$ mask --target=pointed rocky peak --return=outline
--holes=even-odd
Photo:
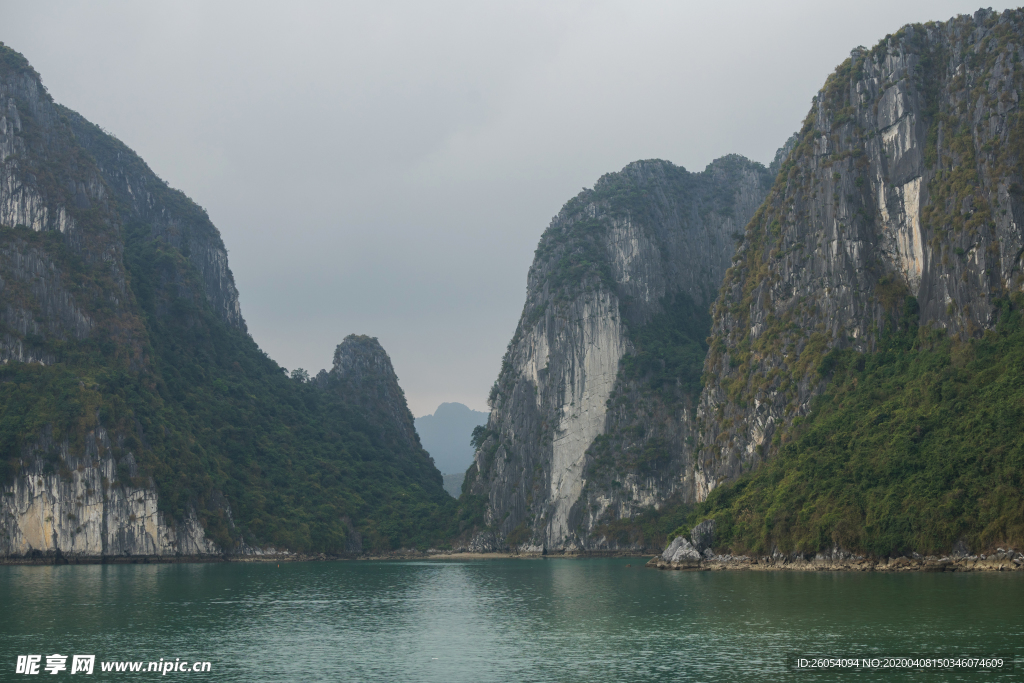
[[[386,381],[398,383],[390,358],[375,337],[351,334],[335,349],[333,371],[339,378],[358,383]]]
[[[390,438],[397,438],[405,446],[419,448],[419,439],[414,428],[414,421],[390,359],[376,338],[353,334],[346,337],[336,348],[333,367],[330,373],[336,388],[350,405],[358,406],[365,410]]]

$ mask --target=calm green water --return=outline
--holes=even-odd
[[[1024,680],[1024,574],[904,574],[701,572],[668,572],[645,569],[638,560],[571,560],[561,559],[458,562],[342,562],[312,563],[0,567],[0,680],[80,680],[79,674],[15,675],[16,655],[77,654],[96,654],[96,674],[83,680],[157,679],[157,673],[99,673],[100,660],[209,660],[211,673],[167,673],[164,680],[269,681],[542,681],[929,680]],[[1017,656],[1017,672],[951,673],[794,672],[788,668],[787,655],[798,653],[860,656],[875,654],[1009,653]]]

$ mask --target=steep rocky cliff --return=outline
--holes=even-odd
[[[68,124],[78,144],[93,158],[109,192],[116,201],[122,223],[145,226],[150,238],[164,241],[183,255],[199,275],[205,297],[218,316],[229,325],[245,330],[233,276],[228,266],[227,253],[219,233],[204,210],[181,192],[170,187],[153,173],[142,159],[124,144],[71,110],[58,105],[57,110]]]
[[[636,543],[621,520],[640,518],[673,499],[689,524],[718,519],[721,542],[757,552],[949,552],[953,546],[1023,543],[1024,413],[1013,376],[1024,352],[1024,272],[1024,122],[1019,103],[1024,80],[1024,13],[982,11],[945,22],[906,26],[871,49],[856,48],[826,81],[798,134],[781,150],[769,174],[747,171],[747,182],[720,183],[713,209],[679,210],[651,164],[635,164],[569,203],[543,238],[530,274],[527,305],[492,395],[494,410],[479,447],[465,504],[487,497],[477,547],[584,549],[627,547]],[[690,208],[709,199],[689,185]]]
[[[690,173],[665,161],[641,161],[606,176],[565,205],[542,237],[528,276],[526,305],[490,398],[492,409],[486,431],[477,434],[478,449],[464,489],[471,496],[486,496],[485,530],[472,541],[475,548],[562,549],[627,546],[631,541],[608,538],[598,530],[602,523],[629,517],[639,511],[684,494],[691,483],[684,478],[695,441],[694,410],[710,321],[707,312],[732,256],[736,240],[768,190],[772,172],[735,155],[714,161],[703,173]]]
[[[30,557],[58,553],[68,556],[192,556],[215,554],[221,550],[206,537],[203,527],[193,512],[180,520],[172,520],[159,509],[157,492],[148,481],[131,481],[139,474],[131,453],[118,460],[112,452],[115,446],[105,429],[99,428],[88,435],[81,453],[75,454],[67,441],[57,444],[45,436],[34,449],[28,449],[28,465],[5,489],[0,504],[0,556]],[[43,450],[61,465],[59,471],[46,467],[46,457],[33,457],[35,450]]]
[[[912,299],[922,326],[939,329],[959,340],[978,338],[997,324],[1001,302],[1022,288],[1021,258],[1024,250],[1024,120],[1019,107],[1024,80],[1024,16],[1020,11],[980,12],[941,23],[907,26],[869,50],[858,48],[835,70],[819,93],[772,190],[747,229],[714,310],[714,330],[698,417],[704,426],[701,452],[693,474],[698,498],[777,453],[787,424],[811,411],[811,399],[822,392],[829,379],[820,362],[832,348],[871,352]]]
[[[334,391],[287,376],[247,335],[224,245],[203,209],[156,177],[132,150],[73,112],[55,104],[23,57],[0,43],[0,362],[0,557],[45,554],[92,556],[246,553],[268,547],[305,552],[351,553],[442,541],[453,508],[436,469],[420,445],[388,358],[374,339],[349,337],[339,348]]]
[[[0,320],[4,328],[0,340],[0,360],[53,361],[53,343],[88,339],[116,344],[118,355],[134,364],[141,362],[141,324],[128,287],[116,217],[106,185],[91,159],[79,146],[34,72],[21,56],[0,45],[0,225],[11,227],[0,238],[0,293],[4,297]]]
[[[3,378],[5,424],[2,435],[4,495],[0,501],[0,555],[60,549],[70,552],[157,554],[207,551],[212,547],[196,524],[182,518],[180,527],[155,509],[156,494],[151,482],[118,480],[117,471],[137,473],[132,448],[123,449],[125,432],[111,435],[96,421],[80,432],[72,453],[67,429],[85,406],[76,403],[80,380],[63,375],[58,367],[69,354],[101,354],[120,366],[137,369],[144,365],[145,330],[128,283],[116,212],[106,184],[90,158],[76,143],[62,116],[25,60],[0,44],[0,227],[0,356],[5,370],[17,366],[37,369],[30,377],[16,371]],[[48,412],[57,420],[37,420],[41,412]],[[50,402],[50,410],[37,410],[43,402]],[[112,455],[111,437],[119,459]]]

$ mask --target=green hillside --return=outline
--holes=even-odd
[[[160,509],[179,522],[194,510],[209,536],[225,551],[243,544],[306,552],[346,553],[443,544],[455,504],[442,488],[441,476],[420,444],[393,374],[379,379],[397,399],[385,407],[354,390],[332,372],[311,383],[291,378],[249,336],[237,311],[237,299],[219,235],[202,208],[164,183],[125,145],[69,110],[56,106],[22,56],[0,44],[0,81],[17,109],[21,128],[10,127],[15,153],[0,169],[8,179],[53,216],[63,211],[69,222],[66,231],[0,224],[0,323],[0,485],[26,474],[40,458],[45,472],[58,472],[70,479],[69,463],[88,461],[105,432],[118,472],[106,485],[156,486]],[[199,271],[205,260],[222,270]]]
[[[1003,300],[996,329],[968,342],[952,341],[943,330],[917,327],[916,300],[909,298],[899,328],[889,332],[875,354],[835,351],[826,356],[818,373],[834,373],[825,393],[817,398],[811,413],[782,437],[780,452],[751,474],[714,490],[673,535],[684,533],[706,517],[716,519],[719,546],[738,552],[814,552],[835,546],[881,557],[910,551],[944,553],[962,538],[975,553],[1002,544],[1024,546],[1024,337],[1021,313],[1024,298],[1017,294],[1012,302]]]

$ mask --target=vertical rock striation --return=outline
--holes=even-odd
[[[133,150],[68,108],[58,106],[58,110],[68,123],[78,144],[95,159],[99,172],[117,204],[122,223],[132,226],[145,226],[147,237],[164,241],[185,256],[198,274],[206,300],[219,317],[228,325],[242,330],[246,329],[238,298],[238,293],[227,259],[227,252],[220,235],[204,209],[193,202],[183,193],[170,187],[152,172],[146,163]]]
[[[716,162],[703,174],[683,177],[664,164],[641,162],[606,178],[565,206],[543,237],[530,273],[526,307],[492,395],[494,410],[470,476],[472,493],[487,496],[486,531],[476,545],[576,549],[630,545],[613,523],[673,497],[693,502],[773,456],[796,417],[805,416],[830,379],[826,357],[833,348],[872,352],[888,328],[911,319],[965,341],[996,327],[1004,301],[1024,289],[1021,259],[1024,252],[1024,117],[1019,107],[1024,78],[1024,12],[983,10],[942,23],[907,26],[869,50],[856,48],[819,91],[801,130],[780,152],[770,174],[759,174],[748,164],[740,175],[716,175]],[[686,372],[698,350],[701,314],[716,292],[701,380]],[[734,256],[729,235],[735,228],[740,244]]]
[[[38,76],[21,55],[0,46],[0,225],[15,229],[0,235],[0,321],[0,360],[52,360],[52,354],[43,348],[55,342],[98,336],[117,345],[119,354],[134,364],[142,363],[142,327],[127,284],[117,217],[106,186],[91,157],[78,146],[67,121],[41,84]],[[101,309],[102,315],[89,315],[89,309]]]
[[[810,400],[824,389],[827,378],[819,373],[821,361],[830,349],[873,350],[882,331],[897,320],[909,300],[917,309],[922,323],[963,339],[979,336],[998,322],[998,301],[1022,289],[1021,257],[1024,252],[1024,120],[1019,105],[1024,81],[1024,13],[982,11],[945,22],[907,26],[869,50],[859,48],[832,74],[815,98],[796,143],[768,197],[751,222],[715,305],[713,335],[698,416],[704,426],[701,450],[693,475],[698,498],[775,453],[785,427],[810,410]]]
[[[31,458],[29,467],[6,488],[0,500],[0,556],[30,557],[42,555],[57,555],[75,557],[116,556],[192,556],[216,554],[221,551],[207,537],[194,512],[176,524],[158,509],[158,497],[152,480],[140,479],[131,453],[118,461],[112,453],[115,446],[106,430],[99,428],[88,434],[83,454],[75,456],[66,440],[56,445],[50,438],[41,439],[37,449],[42,458]]]
[[[490,398],[493,411],[467,477],[470,494],[486,497],[485,530],[474,542],[475,547],[518,547],[537,550],[612,547],[624,544],[597,531],[602,523],[629,516],[681,493],[692,440],[694,392],[674,379],[663,393],[653,394],[643,371],[629,378],[620,371],[623,359],[644,350],[644,331],[655,328],[680,307],[703,319],[733,254],[735,241],[767,192],[772,172],[737,155],[716,160],[703,173],[690,173],[665,161],[640,161],[603,178],[565,205],[542,237],[528,278],[526,306]],[[641,450],[654,444],[667,457],[642,460],[631,457],[608,468],[594,442],[611,432]],[[691,342],[703,343],[708,323],[696,326]],[[633,395],[626,405],[612,403],[616,394]]]

